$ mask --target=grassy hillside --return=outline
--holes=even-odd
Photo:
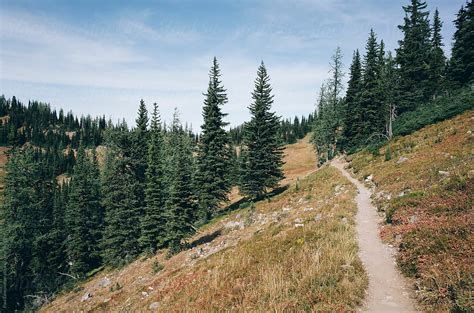
[[[355,189],[335,168],[326,167],[314,172],[314,153],[307,138],[287,148],[285,171],[289,185],[286,190],[270,199],[254,204],[244,204],[238,209],[213,221],[202,228],[190,242],[191,248],[167,259],[164,251],[149,259],[141,259],[120,270],[105,270],[79,286],[72,292],[61,295],[42,310],[56,312],[93,311],[145,311],[149,309],[163,311],[220,311],[224,310],[251,311],[315,310],[320,311],[353,311],[360,305],[367,285],[367,278],[357,254],[354,224],[355,205],[354,201]]]
[[[427,310],[443,311],[454,310],[460,312],[474,311],[474,300],[471,293],[474,288],[474,143],[474,111],[472,110],[450,120],[426,127],[408,136],[395,139],[375,153],[367,152],[358,153],[352,157],[351,166],[358,177],[374,187],[376,191],[375,201],[385,216],[386,224],[380,233],[385,240],[398,247],[397,259],[402,272],[413,279],[420,302],[425,305]]]

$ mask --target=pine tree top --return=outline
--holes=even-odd
[[[138,116],[136,120],[136,128],[141,131],[145,132],[147,130],[149,118],[148,120],[148,112],[145,103],[143,99],[141,99],[138,111]]]

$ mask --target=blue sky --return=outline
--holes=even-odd
[[[342,48],[346,72],[354,49],[362,50],[371,27],[392,51],[401,35],[396,26],[401,23],[404,15],[402,8],[409,1],[365,0],[224,1],[104,1],[0,0],[0,92],[9,97],[15,95],[24,102],[34,99],[50,103],[54,107],[81,114],[104,115],[113,119],[125,118],[130,124],[134,121],[139,101],[142,97],[150,107],[154,101],[159,104],[163,119],[170,120],[174,106],[181,112],[181,119],[190,122],[197,131],[202,123],[201,109],[208,80],[208,72],[213,56],[217,57],[222,69],[222,80],[228,92],[229,102],[222,110],[230,115],[226,119],[234,126],[247,119],[253,84],[259,62],[263,59],[270,74],[275,96],[274,110],[283,117],[306,114],[313,110],[320,84],[327,78],[330,57],[338,45]],[[450,51],[454,16],[465,0],[427,0],[431,12],[438,6],[444,25],[443,32],[446,51]]]

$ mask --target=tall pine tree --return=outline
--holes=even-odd
[[[361,141],[360,135],[362,134],[362,122],[363,124],[362,111],[360,105],[360,95],[362,87],[362,68],[359,51],[357,49],[353,55],[352,63],[350,67],[350,71],[347,91],[346,92],[345,100],[344,127],[344,134],[343,136],[344,140],[343,149],[351,149]]]
[[[97,231],[100,224],[101,214],[100,200],[98,192],[99,186],[96,180],[99,177],[91,177],[99,174],[95,172],[92,162],[86,154],[83,144],[81,142],[77,155],[77,162],[74,168],[70,184],[70,190],[66,213],[66,223],[68,234],[66,246],[68,258],[71,265],[70,272],[74,275],[83,276],[90,270],[100,264],[100,254],[99,245],[100,239]]]
[[[165,244],[166,223],[165,200],[166,192],[164,184],[164,162],[163,137],[160,118],[158,110],[158,106],[155,102],[152,116],[150,134],[150,141],[148,147],[148,161],[146,173],[146,179],[145,199],[146,205],[141,220],[141,230],[140,245],[147,253],[153,253]]]
[[[384,123],[382,103],[381,104],[380,88],[381,58],[380,46],[377,43],[376,35],[372,29],[371,31],[366,46],[366,53],[364,57],[362,81],[362,91],[360,95],[360,103],[361,113],[363,117],[363,125],[362,129],[363,139],[361,143],[363,145],[367,144],[371,139],[384,132]]]
[[[192,141],[182,126],[179,119],[178,111],[175,110],[171,127],[168,137],[169,146],[168,150],[169,156],[169,163],[167,168],[169,180],[169,193],[166,202],[166,206],[168,215],[167,232],[167,240],[172,253],[180,250],[183,243],[182,241],[193,232],[197,203],[194,191],[193,174],[193,156]]]
[[[197,183],[197,187],[199,190],[199,204],[200,218],[202,222],[206,222],[214,215],[220,204],[227,201],[227,196],[230,189],[230,182],[228,177],[228,173],[230,168],[230,155],[228,134],[224,128],[227,124],[224,120],[226,114],[222,113],[221,108],[227,101],[227,96],[220,80],[220,69],[216,58],[214,58],[212,67],[209,74],[210,78],[203,109],[203,114],[204,123],[201,127],[202,131],[200,139],[197,160],[198,164]]]
[[[474,81],[474,52],[472,48],[474,44],[474,2],[471,0],[466,3],[466,7],[461,7],[457,15],[455,22],[456,30],[453,38],[454,40],[452,50],[452,56],[449,62],[448,77],[451,85],[455,88],[463,87]]]
[[[430,27],[428,17],[429,13],[426,9],[427,5],[425,1],[421,0],[411,0],[410,5],[404,6],[403,9],[405,13],[404,24],[399,27],[403,34],[403,39],[399,41],[399,47],[396,51],[396,60],[399,66],[400,81],[399,86],[399,113],[413,110],[430,98],[430,57],[431,52]]]
[[[444,88],[444,84],[446,68],[446,58],[444,54],[443,47],[441,31],[442,23],[439,17],[439,12],[437,8],[434,13],[432,29],[431,45],[430,68],[430,81],[431,87],[430,94],[434,96],[439,95]]]
[[[139,212],[142,212],[145,206],[146,173],[147,165],[148,140],[149,136],[148,129],[148,112],[143,98],[140,103],[136,120],[136,127],[130,132],[131,140],[131,147],[122,147],[125,149],[130,149],[130,157],[129,162],[137,182],[134,186],[134,191],[136,198]]]
[[[130,161],[120,144],[127,143],[128,134],[124,125],[120,129],[114,130],[114,140],[119,144],[109,143],[105,161],[104,173],[102,177],[102,204],[105,210],[104,229],[102,241],[102,256],[105,264],[118,265],[131,261],[141,251],[138,240],[140,236],[140,212],[139,203],[135,191],[137,188],[137,182],[135,173],[130,165]]]
[[[280,119],[271,110],[273,100],[272,89],[270,83],[270,79],[263,61],[258,69],[254,90],[252,93],[253,102],[249,107],[251,118],[249,122],[245,123],[244,130],[244,143],[246,151],[246,161],[243,167],[243,175],[240,188],[241,193],[252,198],[256,198],[265,194],[269,188],[275,188],[284,176],[281,168],[283,155],[281,143],[279,136]]]

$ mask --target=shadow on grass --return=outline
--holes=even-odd
[[[253,203],[271,198],[280,194],[287,190],[289,187],[289,185],[285,185],[274,189],[270,192],[253,199],[248,197],[240,199],[240,200],[233,203],[226,207],[221,210],[219,210],[215,217],[219,217],[223,215],[231,212],[235,210],[248,207]]]
[[[222,230],[220,229],[217,230],[209,234],[204,235],[198,238],[192,242],[190,242],[187,248],[189,249],[207,243],[211,242],[222,234]]]
[[[212,219],[206,223],[206,224],[217,218],[218,218],[238,209],[246,208],[250,206],[255,202],[266,200],[278,195],[285,191],[289,188],[289,185],[285,185],[274,189],[268,193],[259,197],[253,199],[249,198],[243,198],[237,201],[218,211]],[[211,242],[222,234],[222,229],[219,229],[211,233],[204,235],[186,245],[186,249],[194,248],[194,247]],[[205,224],[199,225],[201,227],[205,225]]]

